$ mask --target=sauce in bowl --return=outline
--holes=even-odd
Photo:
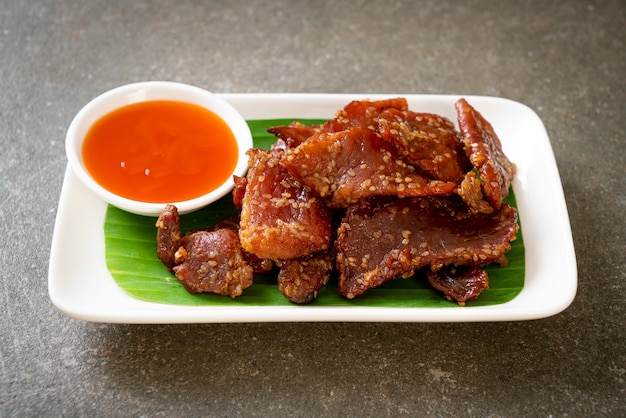
[[[230,177],[237,164],[239,150],[234,134],[221,118],[209,110],[195,104],[166,100],[153,100],[127,105],[108,113],[95,122],[86,135],[82,148],[82,156],[86,168],[96,182],[109,191],[125,198],[144,202],[163,203],[190,200],[216,189]]]

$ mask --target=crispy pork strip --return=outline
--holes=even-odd
[[[338,236],[335,242],[336,258],[336,267],[340,273],[338,289],[343,296],[351,299],[394,278],[407,278],[414,274],[415,270],[428,265],[435,271],[446,265],[467,265],[480,266],[495,262],[506,263],[505,255],[518,230],[516,210],[505,203],[501,209],[489,215],[482,214],[471,216],[454,216],[454,210],[445,210],[445,199],[427,198],[407,199],[387,204],[364,202],[349,208],[338,230]]]
[[[484,270],[475,266],[447,266],[435,271],[427,270],[428,281],[432,287],[443,294],[445,298],[451,301],[456,302],[461,306],[464,306],[466,301],[477,299],[482,291],[489,288],[489,282],[488,273]]]
[[[242,295],[244,289],[253,284],[253,269],[244,259],[237,234],[229,228],[222,228],[214,231],[201,231],[185,236],[181,239],[181,245],[175,255],[177,265],[173,269],[176,276],[183,286],[191,293],[200,293],[204,292],[233,297]]]
[[[293,176],[278,163],[280,152],[273,153],[259,149],[253,149],[248,152],[250,157],[246,191],[243,199],[239,235],[243,249],[261,258],[269,258],[275,260],[283,260],[305,256],[329,248],[332,233],[330,212],[322,200],[293,178]]]
[[[499,209],[502,204],[502,199],[508,195],[511,182],[515,174],[516,168],[503,152],[501,143],[490,123],[464,99],[460,99],[454,104],[457,111],[459,127],[463,136],[462,140],[466,148],[466,153],[473,166],[477,169],[485,199],[493,209]],[[463,188],[458,193],[471,206],[479,207],[476,203],[471,203],[468,196],[463,193]]]
[[[395,149],[390,144],[378,137],[374,131],[361,128],[351,128],[340,132],[315,134],[296,148],[287,150],[279,162],[297,179],[327,201],[329,207],[346,207],[363,199],[374,196],[393,196],[406,197],[436,195],[450,195],[456,187],[455,183],[429,179],[399,158]]]
[[[278,263],[280,267],[280,271],[278,275],[278,287],[281,293],[290,301],[297,304],[306,304],[315,300],[319,291],[329,280],[331,272],[333,268],[333,256],[331,251],[324,251],[307,256],[283,261]]]

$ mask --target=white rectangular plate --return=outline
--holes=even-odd
[[[507,99],[477,96],[464,96],[493,126],[503,144],[504,151],[519,169],[512,185],[516,196],[525,246],[526,273],[524,287],[519,295],[509,302],[491,306],[436,308],[413,308],[298,306],[272,307],[268,306],[224,307],[167,305],[142,301],[131,297],[117,286],[106,268],[103,227],[107,206],[80,183],[69,167],[66,171],[53,236],[49,267],[49,294],[54,306],[69,316],[88,321],[118,323],[190,323],[257,322],[345,321],[364,322],[456,322],[528,320],[551,316],[567,308],[575,297],[577,286],[576,262],[568,215],[558,171],[548,136],[541,121],[534,111],[522,104]],[[237,108],[246,119],[309,118],[332,118],[337,110],[353,100],[406,96],[412,111],[436,113],[457,121],[453,103],[461,96],[442,95],[282,94],[223,94],[224,98]]]

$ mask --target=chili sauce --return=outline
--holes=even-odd
[[[189,103],[163,100],[143,102],[129,105],[116,110],[99,119],[89,130],[83,143],[82,154],[85,166],[96,182],[111,192],[129,199],[153,203],[172,203],[196,198],[218,188],[232,173],[237,163],[238,147],[232,131],[220,117],[205,108]]]

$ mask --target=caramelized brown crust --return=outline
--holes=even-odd
[[[428,270],[427,275],[430,285],[436,290],[442,293],[446,299],[457,303],[463,307],[467,301],[477,299],[482,291],[489,288],[489,282],[488,273],[484,270],[475,266],[447,266],[436,271]]]
[[[284,167],[295,177],[318,195],[326,199],[329,207],[346,207],[363,199],[374,196],[398,196],[402,197],[440,195],[448,195],[454,191],[456,184],[429,179],[399,158],[396,151],[390,144],[383,140],[372,130],[360,128],[351,128],[340,132],[315,134],[296,148],[288,150],[280,160],[280,164]]]
[[[253,283],[253,268],[247,264],[241,251],[237,234],[230,229],[224,228],[213,231],[201,231],[182,237],[181,246],[176,253],[176,265],[173,269],[176,276],[183,286],[191,293],[199,293],[204,292],[233,297],[241,295],[243,291]]]
[[[463,136],[463,142],[466,148],[466,153],[472,164],[477,169],[480,179],[483,193],[486,200],[493,209],[498,209],[502,204],[502,199],[508,195],[510,185],[515,173],[515,166],[504,153],[499,139],[490,123],[464,99],[459,99],[455,105],[457,111],[459,127]],[[464,195],[460,194],[465,199]]]
[[[394,278],[409,277],[419,268],[429,265],[435,271],[446,265],[484,265],[494,262],[504,262],[504,255],[510,248],[510,241],[514,240],[518,229],[516,210],[505,203],[499,211],[489,215],[477,215],[469,217],[450,216],[450,212],[441,209],[446,205],[441,202],[432,203],[438,199],[419,198],[415,199],[402,199],[386,205],[372,204],[361,204],[349,208],[339,229],[335,247],[337,253],[336,266],[339,271],[339,290],[342,295],[351,299]]]
[[[330,213],[324,202],[295,180],[288,171],[278,164],[278,154],[258,149],[253,149],[248,152],[250,158],[247,185],[242,207],[239,235],[243,249],[261,258],[267,258],[278,260],[301,257],[329,248],[332,230]]]

